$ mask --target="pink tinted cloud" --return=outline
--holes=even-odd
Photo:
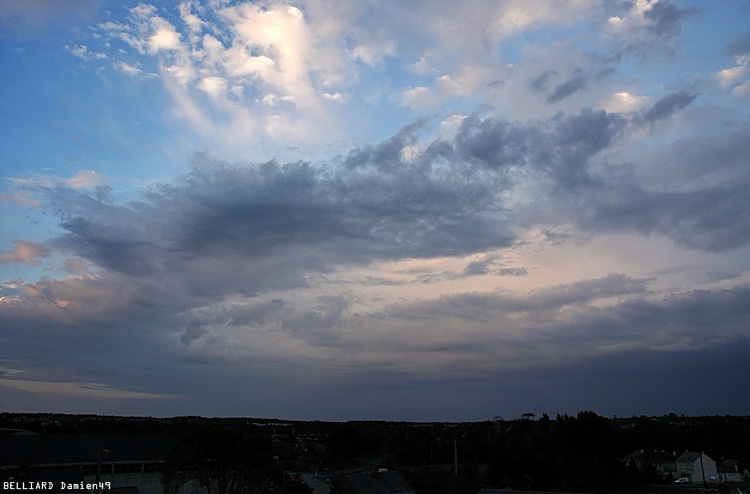
[[[16,245],[15,249],[5,252],[0,255],[0,263],[23,263],[32,266],[38,265],[42,262],[40,258],[44,258],[49,256],[50,252],[48,248],[42,245],[21,240],[16,240],[12,242]]]

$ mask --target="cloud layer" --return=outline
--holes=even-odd
[[[715,399],[684,398],[681,372],[691,369],[743,386],[747,364],[737,357],[747,346],[750,300],[750,174],[747,167],[750,129],[745,101],[750,50],[744,28],[731,27],[714,48],[697,45],[696,32],[711,27],[715,13],[743,12],[728,6],[699,9],[687,2],[497,2],[473,0],[458,6],[440,1],[404,3],[184,1],[173,9],[141,3],[110,12],[90,6],[93,18],[76,34],[53,40],[71,65],[37,94],[56,94],[85,83],[73,96],[81,105],[73,119],[65,105],[6,132],[23,142],[28,154],[6,173],[1,205],[8,213],[0,261],[0,394],[23,408],[150,414],[266,415],[306,418],[479,419],[543,408],[548,412],[665,413],[673,402],[694,413],[740,413],[750,404],[731,391],[714,392],[707,377],[700,386]],[[5,9],[0,14],[33,19],[35,10]],[[31,58],[25,47],[14,52],[19,61]],[[33,131],[41,123],[47,138]]]

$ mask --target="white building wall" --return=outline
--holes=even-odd
[[[691,478],[693,484],[702,484],[705,475],[705,481],[709,483],[719,483],[718,473],[715,461],[704,454],[702,456],[702,466],[700,457],[691,463],[677,461],[677,474],[679,477],[686,476]]]

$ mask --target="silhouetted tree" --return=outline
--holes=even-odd
[[[202,488],[206,494],[236,494],[278,492],[281,475],[271,454],[271,443],[269,438],[250,433],[245,430],[218,424],[200,424],[176,443],[165,461],[162,478],[165,494],[175,494],[183,485],[193,482]]]
[[[329,433],[328,440],[328,450],[331,456],[349,459],[359,456],[361,447],[361,439],[360,430],[362,427],[355,424],[347,423],[335,428]]]

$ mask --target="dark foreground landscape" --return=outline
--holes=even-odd
[[[189,416],[165,418],[84,415],[0,413],[0,477],[4,492],[32,491],[59,492],[82,488],[94,493],[110,490],[113,494],[189,494],[196,491],[209,494],[282,493],[452,493],[469,494],[518,491],[591,493],[596,492],[657,493],[746,492],[750,459],[750,417],[728,416],[689,417],[672,414],[659,417],[606,418],[591,412],[581,412],[576,415],[536,416],[530,412],[519,418],[466,423],[420,423],[369,421],[336,422],[241,418],[206,418]]]

